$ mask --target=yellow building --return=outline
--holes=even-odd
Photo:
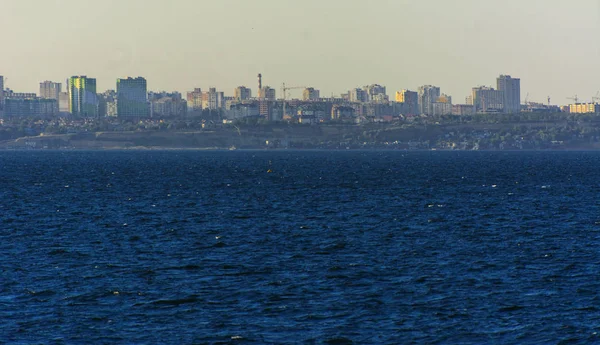
[[[577,103],[573,104],[569,104],[569,112],[573,114],[581,114],[596,113],[600,113],[600,104],[596,103]]]

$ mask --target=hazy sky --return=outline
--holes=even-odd
[[[385,85],[390,95],[402,88],[415,89],[422,84],[434,84],[453,97],[454,103],[462,103],[474,85],[495,85],[495,78],[501,73],[521,78],[522,97],[529,93],[530,100],[543,101],[550,95],[553,103],[568,103],[567,97],[577,94],[587,101],[600,90],[600,0],[297,0],[0,0],[0,74],[8,78],[7,86],[19,92],[37,92],[41,80],[64,81],[68,76],[83,74],[97,78],[99,91],[115,87],[116,78],[141,75],[147,78],[149,89],[186,91],[195,87],[207,88],[213,85],[231,96],[234,86],[243,85],[251,87],[256,96],[256,74],[262,72],[264,83],[280,90],[282,84],[317,87],[323,95],[339,94],[351,88],[374,83]]]

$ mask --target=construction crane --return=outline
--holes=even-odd
[[[574,100],[576,104],[579,103],[579,99],[577,95],[573,96],[575,97],[569,97],[566,99]]]
[[[547,98],[548,106],[550,106],[551,102],[551,98],[549,95]]]
[[[596,95],[592,97],[592,102],[595,103],[596,103],[596,101],[600,100],[600,91],[598,91]]]
[[[285,117],[287,115],[286,110],[286,95],[288,90],[299,89],[304,89],[307,87],[303,86],[286,86],[286,84],[284,82],[282,87],[283,95],[283,117]]]

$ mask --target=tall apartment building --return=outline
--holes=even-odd
[[[356,88],[349,91],[349,101],[353,103],[359,103],[368,102],[368,95],[367,93],[364,89]]]
[[[266,87],[262,87],[259,92],[259,97],[260,99],[264,99],[268,101],[275,101],[276,99],[276,90],[268,86],[264,86]]]
[[[201,112],[202,110],[202,92],[201,88],[195,88],[194,91],[188,92],[187,95],[187,106],[188,112]]]
[[[149,107],[147,99],[147,82],[145,78],[141,77],[133,78],[129,77],[126,79],[117,79],[117,116],[122,117],[149,117]]]
[[[367,102],[378,101],[385,100],[387,97],[386,91],[386,87],[382,86],[378,84],[371,84],[373,85],[364,86],[363,89],[364,90],[366,94]]]
[[[209,88],[209,91],[202,94],[202,109],[216,110],[224,106],[224,92],[217,92],[215,88]]]
[[[45,81],[40,83],[40,89],[39,94],[40,98],[47,99],[54,99],[58,101],[59,101],[60,95],[62,91],[62,85],[61,83],[57,83],[50,81]]]
[[[251,89],[244,86],[240,86],[234,89],[234,98],[239,101],[241,101],[249,99],[252,97],[251,93]]]
[[[520,78],[513,78],[509,75],[502,75],[497,78],[497,90],[503,92],[503,111],[506,113],[517,113],[521,112],[520,83]]]
[[[90,117],[98,117],[98,99],[96,91],[96,79],[85,76],[74,76],[68,79],[69,105],[69,111],[73,116]]]
[[[319,99],[320,97],[320,91],[313,88],[314,87],[310,87],[303,90],[303,100],[306,101],[314,101]]]
[[[419,87],[418,91],[419,111],[421,114],[434,115],[433,104],[437,102],[440,97],[440,88],[435,86],[429,85],[425,85],[420,87]]]
[[[415,115],[419,114],[419,95],[417,92],[411,91],[405,89],[397,92],[396,93],[395,101],[402,104],[401,110],[404,115]]]
[[[477,113],[500,113],[504,111],[504,92],[494,89],[490,87],[480,86],[472,89],[471,101]]]

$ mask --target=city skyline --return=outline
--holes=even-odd
[[[482,3],[474,0],[461,0],[451,3],[429,0],[418,2],[376,0],[369,2],[332,0],[325,3],[309,0],[298,3],[285,3],[269,0],[248,3],[240,0],[227,0],[202,4],[192,0],[181,0],[170,2],[131,0],[124,3],[111,0],[96,3],[68,0],[37,3],[35,12],[27,2],[6,2],[0,15],[0,29],[14,34],[5,36],[0,62],[0,73],[7,77],[6,87],[25,92],[33,92],[40,80],[62,81],[65,76],[85,74],[98,78],[98,90],[112,89],[112,79],[130,75],[143,75],[150,81],[148,89],[186,91],[198,87],[231,90],[240,85],[254,85],[255,73],[262,72],[265,84],[279,91],[281,84],[311,86],[321,90],[321,96],[339,95],[351,87],[380,83],[390,90],[415,89],[422,85],[435,84],[460,103],[475,85],[495,86],[493,81],[499,74],[516,75],[523,80],[521,98],[545,103],[549,95],[556,104],[567,103],[567,98],[577,94],[583,100],[590,100],[600,88],[594,76],[600,72],[596,62],[600,56],[600,48],[591,43],[600,29],[598,2],[590,0],[579,0],[576,4],[508,0]],[[39,35],[48,19],[52,22],[51,35]],[[96,15],[73,20],[93,10]]]

